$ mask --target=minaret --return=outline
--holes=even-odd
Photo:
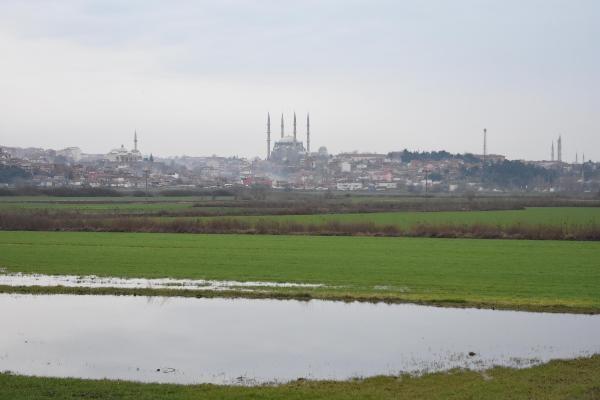
[[[310,153],[310,121],[309,114],[307,114],[307,124],[306,128],[307,144],[307,153]]]
[[[555,161],[555,156],[554,145],[554,141],[552,141],[551,152],[551,161]]]
[[[578,156],[578,152],[576,152],[575,164],[578,164],[579,163]]]
[[[296,143],[297,139],[296,119],[296,114],[294,111],[293,126],[293,133],[294,143]]]
[[[558,162],[562,162],[562,139],[560,135],[557,141],[557,158]]]
[[[488,129],[484,128],[483,133],[483,162],[485,165],[487,153],[487,130]]]
[[[284,136],[284,121],[283,114],[282,112],[281,119],[281,138],[285,137]]]
[[[267,160],[271,159],[270,158],[271,142],[271,132],[270,119],[270,115],[268,112],[267,121]]]
[[[137,145],[138,141],[137,137],[137,133],[138,132],[134,131],[134,151],[137,151],[138,149]]]

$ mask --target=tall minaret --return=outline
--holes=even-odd
[[[134,150],[136,151],[138,150],[137,143],[138,143],[137,134],[136,130],[134,130]]]
[[[562,139],[560,135],[557,141],[557,158],[558,162],[562,162]]]
[[[294,143],[296,143],[297,139],[297,131],[296,118],[296,114],[294,111],[293,124],[293,133]]]
[[[555,161],[555,156],[554,141],[552,141],[551,152],[551,161]]]
[[[487,130],[488,129],[484,128],[483,133],[483,162],[485,165],[487,153]]]
[[[271,134],[270,117],[270,113],[268,113],[267,120],[267,160],[271,159],[270,158],[271,144]]]
[[[307,153],[310,153],[310,120],[308,112],[307,114],[307,124],[306,128],[307,144]]]
[[[281,138],[285,137],[284,136],[284,121],[283,114],[282,112],[281,119]]]

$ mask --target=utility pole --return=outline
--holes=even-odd
[[[582,156],[581,172],[582,188],[583,193],[585,190],[585,175],[584,171],[585,165],[585,153],[583,153]]]
[[[483,158],[481,176],[481,181],[483,185],[486,162],[487,154],[487,130],[485,127],[483,130]]]
[[[307,146],[307,153],[310,153],[310,118],[308,113],[306,123],[307,123],[306,128]]]
[[[146,197],[150,196],[149,195],[148,190],[148,186],[149,170],[147,167],[145,170],[144,168],[145,183],[145,187]]]
[[[270,158],[271,144],[271,134],[270,117],[270,113],[268,113],[267,124],[267,160],[271,159]]]

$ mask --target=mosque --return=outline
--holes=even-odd
[[[106,156],[107,160],[112,162],[129,163],[140,161],[143,159],[141,152],[138,149],[138,145],[137,132],[134,132],[134,150],[128,151],[122,144],[120,148],[111,150]]]
[[[310,117],[307,113],[306,122],[306,149],[304,146],[303,142],[298,140],[297,135],[297,128],[296,113],[294,113],[293,120],[293,135],[285,135],[284,120],[283,113],[281,117],[281,136],[279,140],[275,141],[273,148],[271,150],[271,127],[270,114],[267,115],[267,159],[273,162],[285,164],[296,164],[302,160],[307,154],[310,154]]]

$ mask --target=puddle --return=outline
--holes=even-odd
[[[600,316],[443,308],[405,304],[379,304],[318,301],[294,301],[113,296],[25,295],[0,294],[0,314],[3,318],[0,333],[0,370],[29,375],[90,378],[106,378],[149,382],[243,384],[277,383],[297,379],[345,379],[385,374],[433,372],[458,367],[480,370],[495,365],[525,367],[559,358],[570,358],[600,353]]]
[[[53,286],[99,288],[124,288],[133,289],[138,288],[188,290],[198,289],[207,290],[218,290],[243,289],[250,290],[260,288],[315,288],[325,286],[321,284],[287,283],[240,281],[227,281],[180,279],[163,278],[157,279],[131,278],[100,277],[92,275],[88,276],[60,275],[26,274],[19,273],[7,274],[0,274],[0,285],[13,286]]]

